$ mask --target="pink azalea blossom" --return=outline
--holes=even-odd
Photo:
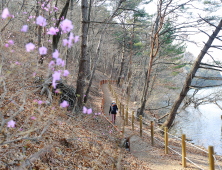
[[[15,121],[11,120],[6,124],[8,124],[7,127],[9,127],[10,129],[10,127],[14,128],[15,126]]]
[[[56,81],[59,80],[60,80],[61,72],[55,71],[53,75],[53,79],[52,84],[55,90],[56,86]]]
[[[91,108],[87,110],[87,114],[91,114],[92,113],[92,109]]]
[[[22,131],[24,129],[20,128],[19,131]]]
[[[90,108],[91,109],[87,109],[84,105],[83,108],[83,113],[86,114],[84,113],[91,114],[92,113],[92,109]]]
[[[8,8],[5,8],[2,13],[2,18],[5,19],[8,17],[10,17],[10,12],[9,14]]]
[[[36,100],[35,98],[33,101],[34,104],[37,104],[38,102],[37,98]]]
[[[47,33],[47,34],[52,35],[56,35],[56,29],[53,27],[51,27]]]
[[[8,48],[9,46],[8,42],[7,44],[6,42],[5,47]]]
[[[30,118],[33,120],[37,119],[33,116]]]
[[[29,43],[27,44],[26,45],[26,51],[29,52],[34,50],[35,46],[33,43]]]
[[[27,12],[23,12],[23,14],[27,14]]]
[[[12,40],[10,40],[8,41],[10,45],[14,45],[14,41]]]
[[[59,53],[57,49],[55,49],[55,52],[53,54],[53,58],[57,59],[59,55]]]
[[[60,106],[64,108],[69,106],[68,102],[64,100],[60,105]]]
[[[31,17],[33,16],[29,16],[29,19],[33,18]]]
[[[47,53],[47,48],[45,47],[40,47],[39,50],[40,55],[46,55]]]
[[[84,114],[87,113],[87,109],[84,105],[83,107],[83,112]]]
[[[67,39],[63,39],[63,46],[67,46],[68,44],[68,40]]]
[[[73,39],[74,39],[73,33],[71,31],[69,38],[68,44],[68,48],[71,48]]]
[[[97,115],[97,113],[94,114]]]
[[[79,36],[75,36],[74,43],[77,43],[79,40]]]
[[[58,66],[62,64],[62,59],[61,58],[57,58],[56,61],[56,62]]]
[[[38,102],[38,105],[41,105],[42,103],[42,101],[40,99]]]
[[[49,64],[49,68],[51,68],[55,66],[55,62],[52,60]]]
[[[65,77],[69,75],[69,71],[68,70],[64,70],[64,72],[63,76],[65,76]]]
[[[56,93],[61,93],[60,89],[56,89],[55,92]]]
[[[64,33],[70,32],[73,28],[72,22],[70,20],[66,19],[63,21],[62,21],[60,26],[61,26],[62,31],[66,32]]]
[[[33,75],[34,78],[36,76],[36,72],[34,72]]]
[[[37,24],[44,27],[47,25],[46,19],[44,17],[40,16],[38,16],[36,20],[36,24]]]
[[[102,113],[97,113],[100,115]]]

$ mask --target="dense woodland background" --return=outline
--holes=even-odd
[[[216,61],[218,56],[214,56],[204,48],[206,46],[213,49],[221,50],[221,17],[215,12],[221,9],[221,1],[191,0],[186,1],[166,0],[149,1],[145,0],[83,0],[79,1],[73,0],[1,0],[0,13],[7,7],[13,16],[0,20],[1,68],[1,92],[1,145],[8,149],[7,143],[13,144],[21,139],[35,140],[43,135],[51,124],[60,122],[57,117],[51,118],[51,114],[57,115],[55,109],[67,114],[70,121],[76,115],[75,121],[82,120],[83,125],[87,119],[81,117],[83,105],[93,109],[93,113],[98,112],[99,104],[99,97],[98,85],[101,78],[113,80],[118,80],[117,85],[121,90],[122,97],[127,99],[127,108],[133,101],[137,108],[137,115],[145,113],[145,117],[160,118],[164,115],[170,113],[169,119],[160,121],[170,128],[177,113],[180,108],[184,109],[192,103],[198,105],[204,103],[193,98],[185,97],[186,93],[181,95],[184,89],[193,89],[197,90],[204,88],[222,86],[221,61]],[[66,63],[64,69],[69,70],[69,76],[60,80],[58,87],[63,93],[59,95],[51,88],[52,74],[47,67],[52,59],[52,54],[56,48],[60,53],[62,58]],[[60,23],[66,18],[72,21],[74,27],[71,32],[76,36],[80,36],[79,40],[70,49],[63,45],[63,39],[68,38],[70,34],[61,33],[61,28],[55,36],[47,34],[49,27],[60,27]],[[193,56],[192,52],[186,49],[188,43],[193,43],[194,49],[196,45],[203,47],[200,61],[196,60],[199,56]],[[190,37],[196,34],[207,35],[206,41],[201,44],[191,41]],[[34,22],[39,15],[44,16],[48,22],[46,27],[37,26]],[[36,45],[36,50],[31,53],[25,52],[25,45],[31,42]],[[7,122],[14,119],[16,123],[17,130],[7,129]],[[48,51],[46,55],[39,55],[38,48],[43,46],[47,47]],[[68,112],[58,106],[65,100],[69,102]],[[33,114],[40,113],[34,117],[38,120],[34,123],[25,115],[31,112]],[[156,13],[149,13],[148,8],[151,3],[156,4]],[[33,99],[44,100],[44,107],[32,103]],[[2,167],[9,167],[10,163],[1,157]],[[4,46],[11,38],[15,45],[8,47]],[[28,25],[29,27],[26,33],[20,31],[23,25]],[[219,101],[221,97],[217,95],[214,99],[210,98],[209,102]],[[215,38],[220,44],[209,44],[209,40],[214,40]],[[210,56],[209,60],[201,61],[205,55]],[[26,159],[22,158],[17,163],[13,162],[13,166]],[[188,84],[187,83],[190,73],[192,78]],[[69,145],[64,136],[63,143]],[[31,165],[26,162],[23,166],[27,167]],[[73,128],[78,126],[67,123]],[[7,160],[12,160],[9,153]],[[48,111],[47,117],[42,116]],[[24,133],[18,131],[23,128]],[[180,99],[179,105],[176,100]],[[83,126],[78,124],[79,128]],[[113,139],[109,139],[111,143]]]

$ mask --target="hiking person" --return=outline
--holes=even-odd
[[[112,123],[115,124],[116,116],[116,115],[118,112],[118,108],[115,102],[116,101],[113,101],[110,107],[109,114],[109,116],[111,112],[112,116]]]

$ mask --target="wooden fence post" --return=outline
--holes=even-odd
[[[125,126],[125,121],[123,119],[123,128],[122,132],[123,130],[123,134],[124,136]]]
[[[120,107],[119,109],[120,113],[120,117],[121,115],[121,104],[120,102]]]
[[[124,121],[124,105],[122,105],[122,117]]]
[[[126,109],[126,125],[128,125],[128,106]]]
[[[168,154],[168,129],[169,128],[165,127],[165,154]]]
[[[142,115],[140,115],[140,137],[142,137]]]
[[[185,140],[186,138],[185,134],[182,134],[182,166],[185,167],[186,167],[186,144]]]
[[[214,152],[213,146],[209,146],[208,148],[209,154],[209,166],[210,170],[215,170],[214,160],[213,156]]]
[[[151,122],[151,143],[153,147],[154,143],[154,126],[153,128],[154,125],[152,120]]]
[[[132,111],[132,129],[134,132],[134,111]]]

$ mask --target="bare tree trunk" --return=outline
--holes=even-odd
[[[187,76],[186,80],[185,81],[183,88],[174,104],[171,109],[168,119],[164,122],[163,126],[170,128],[174,120],[178,109],[183,100],[187,94],[193,78],[194,78],[195,74],[198,69],[200,63],[203,58],[207,52],[208,50],[211,46],[214,40],[220,31],[222,27],[222,19],[219,24],[216,28],[215,30],[209,38],[207,42],[201,51],[192,67],[192,68]]]
[[[84,101],[84,103],[86,103],[88,98],[89,93],[91,85],[92,85],[92,81],[94,77],[95,71],[97,66],[97,62],[99,58],[100,50],[103,39],[103,36],[108,26],[107,22],[108,24],[113,18],[124,0],[120,0],[118,4],[116,9],[106,22],[106,23],[101,33],[97,49],[95,58],[94,63],[93,70],[91,74],[91,76],[87,90],[85,94]]]
[[[63,9],[62,10],[61,15],[60,13],[59,19],[56,23],[56,27],[59,28],[59,25],[61,21],[61,18],[64,16],[65,19],[69,8],[69,6],[70,0],[67,0],[65,5]],[[53,49],[53,53],[55,50],[56,48],[57,50],[58,43],[61,36],[61,32],[60,31],[55,35],[53,35],[53,44],[52,42]]]
[[[87,0],[82,0],[81,5],[81,19],[82,17],[81,31],[82,35],[81,40],[81,51],[79,63],[79,68],[77,81],[77,85],[76,94],[80,95],[79,96],[78,102],[78,106],[81,108],[83,105],[83,104],[85,81],[86,73],[85,75],[86,67],[86,63],[85,65],[87,53],[87,12],[88,4]]]
[[[120,86],[120,82],[123,74],[124,67],[125,53],[125,40],[126,34],[126,30],[124,27],[124,33],[123,42],[122,53],[122,57],[120,70],[118,79],[117,84],[119,86]]]
[[[90,66],[90,60],[89,51],[90,51],[88,47],[88,50],[86,58],[86,71],[85,72],[87,81],[88,80],[90,80],[91,71]],[[90,32],[89,30],[90,22],[91,6],[92,7],[93,0],[90,0],[89,5],[88,16],[88,20],[87,33],[88,39],[87,46],[89,46]]]
[[[127,78],[128,83],[127,92],[128,96],[127,103],[127,108],[128,106],[128,105],[130,97],[131,82],[132,70],[132,61],[133,51],[133,47],[134,33],[134,25],[133,26],[132,33],[130,45],[131,46],[130,57],[129,65],[128,80]],[[133,23],[134,24],[135,24],[135,18],[134,16]]]
[[[111,71],[110,78],[113,79],[114,66],[115,62],[115,55],[113,55],[112,59],[113,57],[113,61]]]
[[[159,33],[162,28],[164,20],[165,14],[166,16],[166,11],[168,7],[172,1],[172,0],[168,2],[168,3],[164,9],[163,16],[161,13],[162,4],[162,0],[159,1],[159,6],[157,7],[158,15],[156,19],[155,25],[153,25],[153,29],[151,35],[151,50],[149,64],[148,72],[147,77],[145,84],[145,89],[143,99],[141,101],[141,106],[139,112],[140,115],[143,115],[144,110],[147,99],[148,92],[150,80],[152,68],[153,60],[156,56],[159,50]],[[155,47],[155,51],[154,49]]]

